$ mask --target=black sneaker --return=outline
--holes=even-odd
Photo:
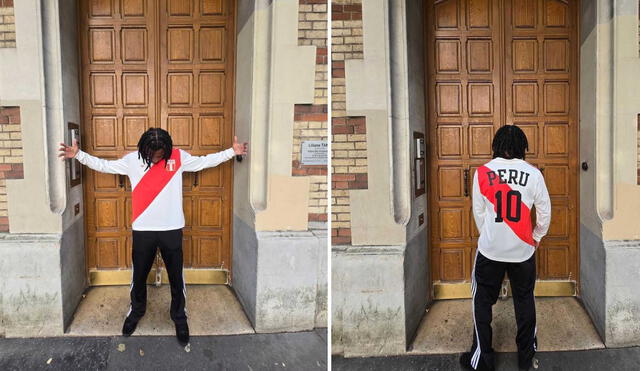
[[[525,362],[519,360],[519,368],[520,370],[524,370],[537,369],[538,367],[538,361],[536,358],[532,358],[527,361],[523,361]]]
[[[186,346],[189,342],[189,329],[187,324],[186,322],[184,323],[177,323],[175,324],[176,332],[176,336],[178,340],[178,341],[181,345]]]
[[[466,370],[474,370],[474,369],[471,365],[471,359],[472,357],[470,352],[466,352],[461,355],[459,359],[460,363],[461,366]],[[489,368],[483,363],[479,362],[478,367],[475,371],[495,371],[494,367]]]
[[[471,354],[470,352],[466,352],[461,355],[459,359],[460,363],[461,366],[466,370],[473,370],[472,366],[471,365]]]
[[[128,317],[127,317],[124,322],[123,326],[122,331],[123,336],[128,337],[134,332],[137,326],[138,320],[133,320],[132,318]]]

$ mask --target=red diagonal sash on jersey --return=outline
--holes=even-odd
[[[141,215],[177,172],[181,165],[179,149],[174,149],[167,165],[165,169],[165,159],[152,166],[141,179],[132,192],[132,207],[133,211],[132,222],[136,220],[137,217]]]
[[[502,203],[502,219],[522,241],[531,245],[535,245],[532,235],[532,227],[530,215],[530,210],[523,201],[521,203],[521,219],[517,222],[510,221],[506,216],[507,202],[512,202],[510,198],[506,197],[507,193],[513,189],[506,183],[499,184],[499,176],[493,181],[493,185],[489,182],[488,173],[494,171],[485,166],[483,166],[478,169],[478,180],[481,193],[494,205],[494,210],[497,214],[496,192],[502,191],[503,198]]]

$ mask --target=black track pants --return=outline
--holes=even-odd
[[[526,261],[519,263],[511,263],[495,261],[487,258],[478,252],[476,258],[472,275],[472,287],[474,327],[473,344],[471,350],[471,364],[475,369],[482,368],[481,362],[487,368],[494,367],[494,355],[492,345],[492,306],[496,303],[504,276],[506,271],[509,278],[512,292],[517,324],[517,332],[516,341],[518,350],[519,364],[525,364],[533,358],[537,347],[536,330],[536,317],[534,293],[536,274],[535,254]]]
[[[183,260],[182,239],[183,233],[182,229],[164,231],[133,231],[133,243],[132,252],[133,274],[130,293],[131,301],[131,307],[127,315],[133,319],[138,320],[146,313],[147,291],[146,281],[156,255],[157,248],[160,248],[160,252],[166,268],[170,283],[171,291],[171,297],[170,318],[177,323],[183,323],[187,322],[186,309],[186,288],[183,276]]]

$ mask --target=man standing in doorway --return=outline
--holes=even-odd
[[[526,136],[521,129],[513,125],[507,125],[497,130],[492,145],[494,159],[476,170],[473,182],[473,212],[477,228],[480,233],[472,276],[472,309],[474,325],[473,343],[471,351],[462,355],[460,361],[463,367],[478,370],[494,370],[494,352],[492,346],[492,306],[496,303],[504,276],[506,271],[510,280],[517,323],[517,341],[519,368],[527,370],[531,367],[537,346],[534,289],[536,276],[535,251],[548,230],[551,216],[549,195],[541,172],[524,160],[528,144]],[[530,212],[533,205],[536,210],[536,227],[532,229]]]
[[[133,267],[130,293],[131,304],[122,329],[123,336],[129,336],[134,332],[139,321],[145,313],[147,297],[146,280],[152,266],[158,247],[165,264],[171,287],[171,300],[170,315],[175,324],[177,340],[185,346],[189,340],[186,310],[186,288],[183,273],[182,229],[185,223],[182,205],[182,172],[196,172],[206,168],[214,167],[238,155],[247,155],[248,143],[238,143],[234,136],[233,146],[224,151],[203,156],[193,156],[184,150],[173,148],[172,140],[168,132],[160,128],[151,128],[142,135],[138,143],[138,152],[132,152],[117,160],[105,160],[90,155],[79,149],[76,140],[71,147],[61,142],[59,157],[65,159],[74,158],[95,171],[129,176],[132,187],[132,241],[132,259]]]

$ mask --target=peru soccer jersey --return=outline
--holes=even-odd
[[[165,164],[165,159],[147,168],[147,164],[138,156],[138,152],[131,152],[117,160],[106,160],[95,157],[79,150],[75,158],[83,164],[97,171],[106,173],[128,175],[132,186],[132,229],[139,231],[163,231],[183,228],[185,224],[183,211],[182,182],[182,172],[196,172],[206,168],[213,167],[232,158],[235,153],[232,147],[227,150],[203,156],[193,156],[181,149],[174,149],[170,158]]]
[[[550,222],[550,201],[547,189],[541,172],[525,161],[520,159],[506,159],[498,157],[477,169],[474,176],[473,185],[473,214],[480,236],[478,242],[478,250],[489,259],[506,262],[523,262],[530,258],[535,251],[535,242],[541,240],[547,232]],[[535,205],[536,219],[536,227],[532,228],[530,212]]]

